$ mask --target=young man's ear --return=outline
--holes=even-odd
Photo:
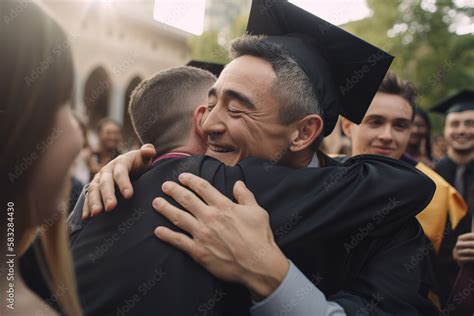
[[[345,135],[350,139],[352,138],[351,131],[351,125],[354,124],[345,118],[343,116],[341,122],[342,129]]]
[[[311,114],[306,116],[301,120],[295,123],[296,128],[292,136],[292,142],[289,149],[294,152],[298,152],[302,150],[307,149],[318,137],[323,131],[324,124],[321,116],[315,114]]]
[[[193,128],[196,134],[200,136],[200,137],[204,139],[204,134],[202,129],[202,125],[205,118],[205,114],[207,113],[207,106],[205,105],[199,105],[196,109],[193,114]]]

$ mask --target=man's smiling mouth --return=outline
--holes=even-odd
[[[209,143],[208,148],[209,149],[215,152],[221,153],[225,153],[234,152],[235,150],[235,148],[228,146],[223,146]]]

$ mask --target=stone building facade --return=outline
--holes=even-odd
[[[133,138],[133,131],[128,117],[127,106],[130,94],[140,81],[158,71],[169,67],[183,65],[189,60],[189,51],[186,40],[192,35],[153,20],[153,0],[42,0],[43,4],[57,19],[67,31],[74,58],[76,71],[76,88],[74,102],[75,112],[86,121],[89,127],[93,128],[102,117],[110,117],[122,123],[124,127],[125,143]]]

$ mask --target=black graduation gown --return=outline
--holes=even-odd
[[[469,208],[470,214],[472,214],[474,207],[473,194],[474,196],[474,160],[472,160],[466,165],[466,169],[464,175],[464,180],[463,197],[467,203]],[[445,157],[435,164],[435,170],[447,181],[454,186],[455,184],[455,178],[457,166],[456,163],[447,157]]]
[[[134,197],[129,200],[119,199],[118,207],[112,212],[103,214],[81,224],[80,217],[83,201],[81,197],[71,219],[72,235],[72,250],[76,268],[80,298],[86,315],[246,315],[251,301],[246,290],[238,285],[221,282],[213,277],[186,255],[156,238],[153,234],[154,227],[161,225],[178,229],[152,209],[151,203],[156,196],[163,196],[160,186],[165,180],[175,180],[180,173],[186,171],[202,176],[227,196],[232,197],[232,186],[237,179],[242,179],[254,193],[260,205],[269,211],[271,224],[277,242],[288,257],[327,295],[344,307],[349,316],[368,310],[370,315],[432,315],[436,310],[425,297],[428,289],[422,273],[426,267],[423,252],[426,240],[420,227],[412,217],[428,204],[434,191],[434,185],[424,174],[401,162],[380,156],[358,156],[341,165],[326,157],[320,161],[327,161],[326,167],[294,170],[253,158],[245,159],[236,167],[227,167],[210,157],[195,157],[162,160],[134,182]]]
[[[453,259],[452,255],[452,251],[456,243],[458,236],[471,231],[471,219],[474,212],[474,160],[466,164],[466,169],[464,175],[464,182],[463,197],[467,203],[468,207],[468,213],[459,223],[455,230],[451,230],[449,223],[447,224],[446,233],[440,248],[439,257],[438,275],[444,276],[443,277],[440,284],[441,293],[441,297],[444,304],[448,298],[455,280],[459,271],[459,267]],[[447,157],[445,157],[436,164],[434,169],[447,181],[454,186],[457,166],[456,163]]]

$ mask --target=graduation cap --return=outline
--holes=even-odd
[[[336,124],[339,114],[357,124],[361,122],[389,67],[393,59],[393,56],[332,24],[286,1],[280,0],[253,0],[247,30],[250,35],[266,35],[264,42],[278,43],[302,68],[313,84],[316,96],[323,111],[324,127],[324,135],[330,134]]]
[[[430,109],[431,111],[447,115],[447,114],[455,112],[460,112],[470,110],[474,110],[474,91],[470,90],[462,90],[454,95],[442,101],[434,107]]]
[[[200,61],[194,60],[192,60],[186,64],[186,66],[190,66],[206,70],[212,73],[217,77],[219,77],[219,76],[222,71],[224,67],[224,64],[215,63]]]

